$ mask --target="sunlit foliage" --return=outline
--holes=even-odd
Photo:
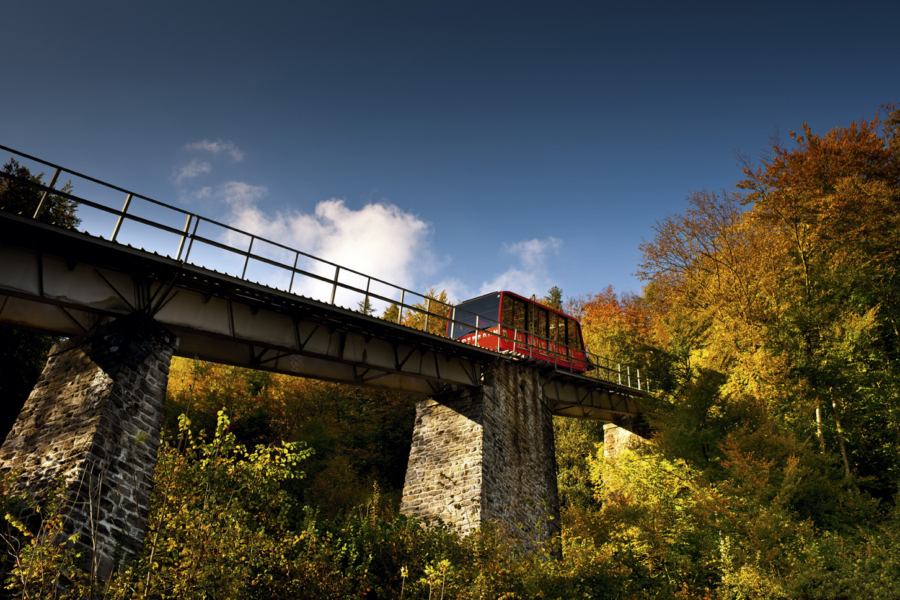
[[[494,525],[462,538],[440,523],[427,524],[396,514],[415,414],[412,397],[187,360],[174,360],[170,375],[166,437],[157,467],[150,536],[141,556],[101,587],[73,567],[78,559],[50,536],[27,536],[13,513],[5,518],[7,590],[20,596],[283,598],[698,598],[717,599],[895,598],[900,587],[900,273],[900,111],[887,107],[885,116],[816,134],[805,126],[785,144],[776,139],[756,166],[746,159],[737,192],[695,192],[688,197],[685,211],[658,222],[654,238],[642,244],[642,294],[617,293],[611,288],[563,303],[561,289],[551,290],[547,300],[581,319],[586,343],[614,365],[640,364],[653,392],[641,400],[653,436],[609,458],[604,453],[602,424],[559,419],[554,422],[563,529],[559,539],[527,555]],[[431,319],[405,310],[401,322],[437,334],[445,330],[445,311]],[[383,316],[394,321],[401,317],[395,304]],[[445,301],[447,293],[430,289],[427,297]],[[58,519],[48,514],[48,528],[61,531]],[[1,500],[12,513],[15,497]]]

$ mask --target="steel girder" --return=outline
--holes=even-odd
[[[438,394],[447,385],[480,385],[482,363],[494,359],[489,352],[345,309],[252,283],[80,233],[0,213],[0,323],[65,336],[79,335],[101,320],[139,310],[146,311],[179,336],[178,355],[295,375],[426,395]]]
[[[287,374],[430,396],[439,394],[450,386],[478,386],[482,380],[482,366],[497,360],[525,360],[540,372],[544,400],[551,414],[624,424],[640,418],[640,392],[627,387],[554,369],[546,363],[517,356],[506,356],[392,323],[351,310],[306,298],[74,231],[0,212],[0,324],[65,336],[75,336],[93,327],[98,321],[138,311],[149,313],[180,337],[177,355]]]
[[[569,417],[596,420],[623,425],[628,424],[640,417],[639,392],[613,383],[598,381],[594,379],[556,371],[541,376],[541,381],[545,403],[552,414]]]

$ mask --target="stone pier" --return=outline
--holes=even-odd
[[[518,539],[526,551],[556,536],[559,531],[559,510],[552,420],[543,400],[537,371],[527,366],[508,361],[499,361],[485,368],[483,385],[478,388],[466,388],[418,403],[414,433],[400,512],[430,520],[441,519],[462,533],[469,533],[485,522],[494,522]]]
[[[607,422],[604,426],[604,455],[611,458],[618,456],[624,449],[634,449],[645,439],[623,427]]]
[[[15,488],[28,491],[43,505],[48,491],[65,485],[68,533],[80,533],[78,544],[85,549],[94,573],[105,579],[117,563],[139,551],[144,540],[170,362],[176,338],[167,330],[140,312],[97,327],[83,335],[54,345],[45,368],[0,451],[0,471],[21,470]],[[34,514],[25,523],[36,523]]]

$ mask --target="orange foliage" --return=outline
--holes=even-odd
[[[602,292],[568,300],[565,312],[579,318],[585,340],[591,351],[609,357],[620,354],[618,346],[626,341],[647,341],[651,336],[652,322],[650,310],[641,296],[629,292],[617,293],[612,286],[607,286]]]
[[[776,139],[771,140],[769,155],[762,158],[760,167],[754,168],[745,160],[743,172],[746,178],[737,186],[749,191],[748,200],[754,202],[759,213],[788,226],[802,225],[811,229],[812,234],[831,244],[850,239],[856,244],[865,244],[868,255],[877,257],[880,262],[888,263],[900,257],[896,237],[900,224],[900,193],[896,184],[900,179],[900,135],[898,131],[900,111],[891,105],[884,107],[890,116],[885,123],[878,114],[870,121],[853,122],[850,126],[833,128],[823,136],[813,133],[805,123],[801,134],[791,131],[790,138],[797,146],[791,150]]]

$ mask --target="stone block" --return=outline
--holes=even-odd
[[[80,542],[90,559],[90,567],[101,577],[109,576],[116,556],[126,559],[138,551],[143,543],[161,425],[167,378],[144,379],[136,377],[136,372],[167,372],[177,338],[145,314],[133,314],[100,326],[76,338],[54,345],[42,374],[0,450],[0,471],[21,470],[15,486],[32,494],[39,505],[45,501],[47,492],[63,483],[68,499],[67,533],[81,533]]]
[[[493,522],[508,532],[527,550],[556,536],[559,531],[559,515],[554,442],[551,416],[543,401],[537,372],[529,367],[503,360],[486,367],[483,386],[463,389],[418,403],[413,443],[401,505],[401,512],[427,519],[440,518],[453,524],[460,533],[469,533],[485,522]]]

